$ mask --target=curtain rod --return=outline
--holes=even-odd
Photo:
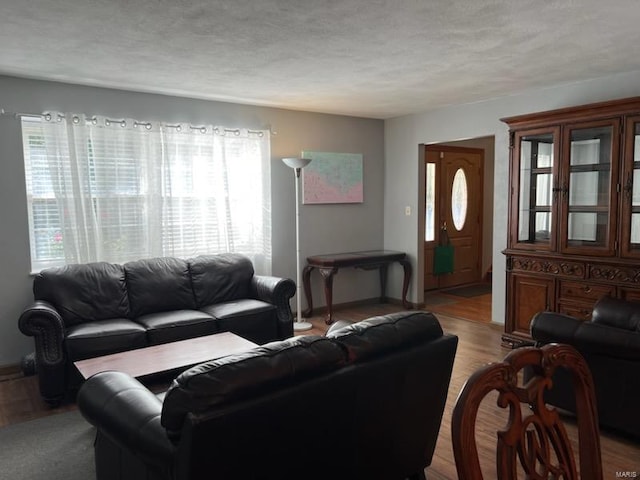
[[[0,108],[0,116],[12,116],[16,118],[25,117],[32,117],[45,118],[48,116],[47,120],[51,120],[51,114],[47,112],[39,113],[11,112],[7,111],[3,108]],[[241,129],[239,128],[225,128],[221,130],[218,126],[212,129],[216,133],[225,132],[222,134],[231,133],[236,135],[240,135]],[[194,125],[189,123],[189,128],[192,130],[198,130],[202,133],[206,133],[206,126],[200,125]],[[135,120],[133,124],[143,126],[150,130],[152,122],[144,122]],[[125,120],[123,119],[115,119],[106,118],[105,121],[109,126],[110,122],[124,124]],[[182,128],[180,124],[171,124],[165,123],[164,126],[171,128],[176,128],[179,132]],[[272,130],[271,125],[267,125],[263,130],[268,130],[271,136],[277,135],[276,131]],[[245,128],[250,133],[261,133],[260,130]],[[92,117],[85,115],[85,120],[95,120],[95,117]],[[64,114],[57,114],[64,119]]]
[[[13,116],[17,118],[18,117],[26,116],[37,117],[42,117],[42,114],[23,113],[21,112],[8,112],[6,111],[2,108],[0,108],[0,115],[5,116]]]

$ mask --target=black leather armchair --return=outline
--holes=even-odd
[[[535,315],[531,323],[531,336],[540,345],[551,343],[562,343],[572,345],[583,355],[592,373],[596,394],[599,419],[602,426],[609,427],[640,438],[640,415],[638,415],[638,405],[640,401],[640,303],[607,297],[599,300],[595,305],[590,320],[584,321],[568,316],[550,312],[542,312]],[[568,375],[565,371],[559,371],[554,377],[554,387],[547,395],[546,400],[551,404],[568,411],[575,412],[574,397]]]

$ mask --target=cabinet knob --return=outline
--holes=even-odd
[[[586,293],[590,293],[592,290],[591,286],[588,286],[588,285],[584,287],[584,292]]]

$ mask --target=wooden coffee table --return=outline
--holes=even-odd
[[[216,334],[147,347],[73,362],[85,379],[99,372],[113,370],[124,372],[134,377],[140,377],[188,367],[202,362],[245,351],[257,346],[252,342],[229,332],[225,332]]]

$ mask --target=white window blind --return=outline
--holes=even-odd
[[[135,259],[162,256],[190,257],[202,254],[229,252],[244,253],[252,259],[257,272],[267,274],[271,272],[270,152],[268,131],[259,131],[151,123],[140,123],[130,120],[114,121],[99,117],[87,119],[79,115],[54,113],[42,118],[23,117],[22,121],[31,248],[32,268],[35,272],[50,266],[99,261],[121,263]]]

